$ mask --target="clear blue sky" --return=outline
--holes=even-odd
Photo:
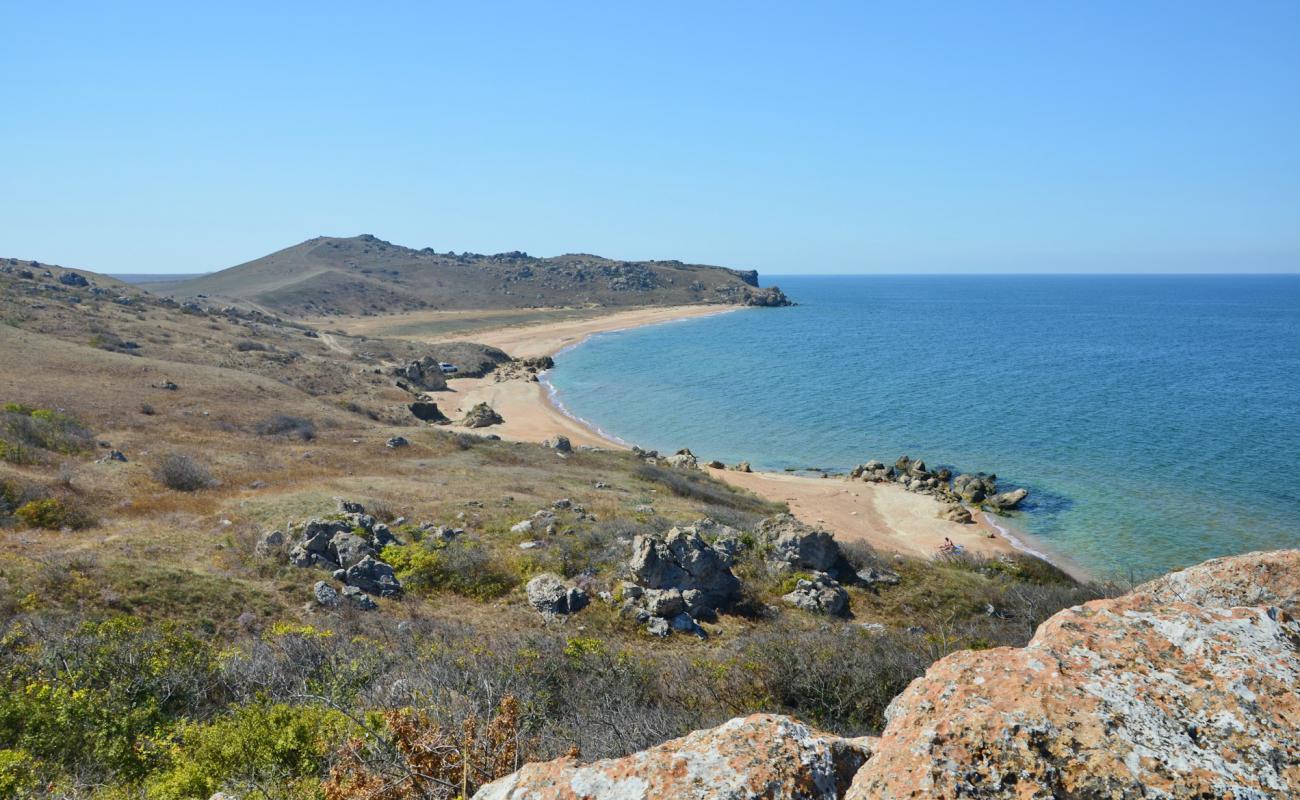
[[[403,245],[487,252],[520,249],[544,256],[579,250],[626,258],[675,258],[779,272],[1300,271],[1300,2],[755,3],[607,2],[592,3],[256,3],[167,4],[14,2],[1,5],[0,253],[110,272],[204,271],[231,265],[316,235],[372,233]]]

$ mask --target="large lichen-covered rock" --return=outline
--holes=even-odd
[[[907,798],[1020,798],[1043,797],[1118,798],[1274,798],[1300,796],[1300,603],[1300,550],[1222,558],[1154,581],[1119,599],[1096,601],[1060,612],[1042,625],[1026,648],[960,652],[938,662],[892,702],[876,753],[857,775],[848,800]]]
[[[831,800],[841,797],[851,778],[870,753],[870,739],[844,739],[816,731],[788,717],[760,714],[731,720],[718,727],[697,732],[624,758],[604,760],[582,766],[570,758],[527,765],[516,773],[484,786],[474,796],[474,800],[701,800],[763,798],[790,800]]]
[[[837,574],[844,565],[842,551],[830,532],[810,527],[790,514],[780,514],[764,520],[759,527],[758,534],[769,544],[768,566],[776,571],[785,573],[804,570]]]

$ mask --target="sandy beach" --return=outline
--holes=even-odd
[[[896,484],[875,484],[832,477],[822,478],[792,474],[709,470],[717,478],[775,501],[785,502],[800,520],[833,531],[839,539],[864,541],[881,552],[926,557],[936,555],[946,537],[974,554],[999,555],[1017,550],[978,514],[976,524],[964,525],[938,518],[939,505],[932,497],[910,493]],[[451,392],[439,393],[438,401],[454,420],[474,405],[486,401],[506,420],[490,431],[510,440],[539,441],[558,435],[567,436],[573,444],[620,448],[626,445],[607,438],[564,413],[552,403],[544,383],[519,379],[498,381],[492,375],[479,379],[459,379],[450,382]],[[620,311],[597,317],[475,330],[471,339],[495,346],[518,358],[553,355],[598,333],[734,311],[731,307],[688,306]]]

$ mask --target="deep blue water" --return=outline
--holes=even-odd
[[[698,455],[772,470],[812,467],[844,469],[873,458],[891,461],[902,452],[962,470],[996,471],[1003,483],[1029,487],[1032,501],[1013,524],[1093,573],[1145,575],[1219,555],[1300,544],[1300,276],[859,276],[773,278],[800,306],[784,309],[756,309],[601,335],[559,356],[550,380],[568,411],[629,442],[667,451],[688,445]]]

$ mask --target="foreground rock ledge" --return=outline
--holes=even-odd
[[[1081,798],[1279,798],[1300,796],[1300,627],[1295,618],[1300,587],[1300,550],[1222,558],[1154,581],[1119,599],[1093,602],[1058,613],[1042,625],[1026,648],[960,652],[940,661],[892,702],[877,752],[857,776],[847,796],[851,800],[898,798],[1076,797]]]
[[[580,765],[568,758],[526,765],[522,770],[479,789],[473,800],[577,800],[581,798],[631,800],[731,798],[788,798],[792,800],[831,800],[842,797],[856,771],[870,755],[868,739],[845,739],[821,733],[787,717],[760,714],[732,720],[716,728],[694,733],[621,759],[611,759]]]
[[[817,732],[789,718],[762,714],[735,720],[624,758],[579,765],[569,758],[533,765],[480,789],[475,800],[616,800],[647,798],[848,798],[854,800],[901,798],[1279,798],[1300,796],[1300,551],[1278,551],[1218,559],[1153,581],[1118,599],[1097,601],[1060,612],[1042,625],[1027,647],[960,652],[939,661],[891,703],[881,739],[844,739]]]

